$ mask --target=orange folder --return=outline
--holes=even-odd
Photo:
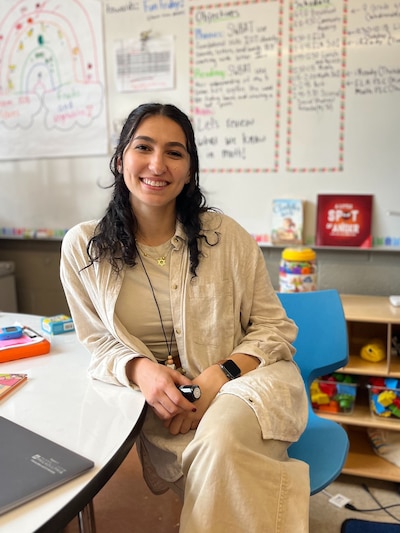
[[[34,356],[43,355],[49,353],[51,344],[47,339],[27,326],[23,326],[23,335],[19,338],[0,341],[0,363]]]

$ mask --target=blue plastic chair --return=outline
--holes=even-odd
[[[340,297],[336,290],[324,290],[320,291],[296,293],[277,293],[288,316],[294,320],[299,329],[297,338],[294,344],[296,351],[295,360],[300,369],[308,393],[309,403],[309,417],[306,429],[298,441],[290,446],[288,452],[290,457],[301,460],[309,464],[310,474],[311,495],[322,490],[338,477],[345,463],[349,447],[349,441],[346,431],[336,422],[322,418],[313,412],[311,405],[310,390],[310,385],[314,379],[337,370],[348,363],[348,346],[347,327]]]

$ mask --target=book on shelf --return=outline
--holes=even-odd
[[[29,326],[23,326],[23,335],[19,338],[4,340],[0,340],[0,362],[5,362],[49,353],[50,349],[50,343],[44,336],[30,328]]]
[[[27,380],[27,374],[4,373],[0,373],[0,400],[12,392]]]
[[[271,240],[272,244],[281,244],[285,245],[298,244],[303,244],[304,211],[305,207],[305,202],[301,199],[282,198],[280,199],[273,199],[272,204],[272,219]]]
[[[327,246],[350,246],[362,248],[371,248],[372,244],[372,209],[373,195],[367,194],[320,194],[317,198],[316,241],[316,245]]]

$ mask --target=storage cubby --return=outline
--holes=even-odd
[[[359,379],[359,384],[355,406],[352,414],[323,414],[319,413],[320,416],[334,420],[343,425],[348,433],[350,442],[350,449],[343,473],[348,474],[391,481],[400,482],[400,468],[375,454],[368,439],[367,428],[382,428],[391,430],[400,431],[400,419],[388,419],[371,415],[368,392],[365,386],[369,377],[389,377],[400,378],[400,358],[392,344],[392,338],[397,335],[400,340],[400,309],[391,305],[388,297],[356,295],[341,295],[346,320],[348,328],[349,344],[349,364],[339,370],[341,373],[357,375]],[[375,338],[379,338],[384,341],[386,348],[386,356],[384,360],[377,362],[369,362],[360,357],[361,348]]]

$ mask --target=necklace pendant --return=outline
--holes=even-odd
[[[164,256],[157,258],[157,264],[160,266],[165,266],[166,264],[166,257]]]

